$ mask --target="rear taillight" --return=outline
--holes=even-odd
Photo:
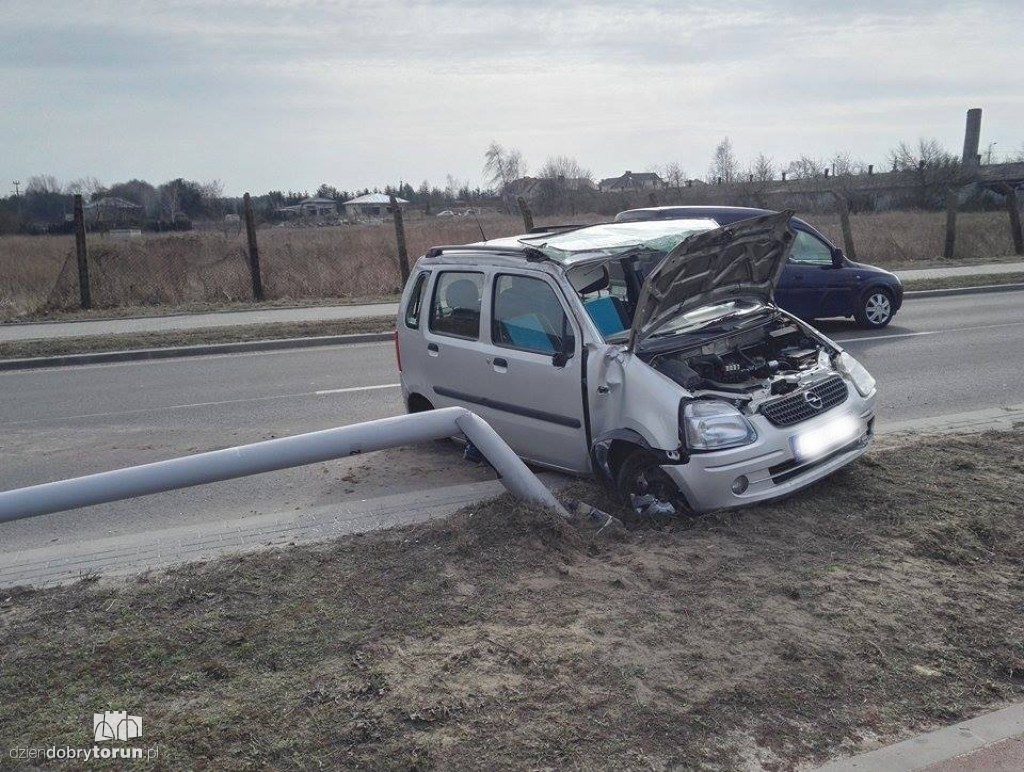
[[[396,359],[397,361],[398,371],[401,372],[402,368],[400,348],[398,335],[398,331],[395,329],[394,336],[394,340]]]

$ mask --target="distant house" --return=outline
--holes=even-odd
[[[387,215],[390,204],[389,196],[381,193],[371,193],[354,198],[344,202],[345,214],[349,219],[360,219],[381,220]],[[396,198],[398,205],[403,208],[410,201],[400,198]]]
[[[83,205],[83,215],[87,223],[94,225],[101,225],[112,226],[128,224],[137,220],[142,216],[143,206],[122,198],[109,196],[95,200]]]
[[[338,204],[334,199],[313,197],[305,199],[294,205],[282,207],[278,210],[286,215],[296,217],[311,217],[315,218],[324,217],[333,217],[338,215]]]
[[[602,192],[619,192],[658,190],[665,188],[666,184],[657,173],[651,172],[634,173],[628,170],[620,177],[602,179],[598,185],[598,189]]]

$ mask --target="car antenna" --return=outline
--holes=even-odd
[[[477,211],[473,211],[473,215],[477,225],[480,231],[483,242],[488,240],[485,234],[476,212]]]

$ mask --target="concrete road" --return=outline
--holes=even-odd
[[[0,489],[6,489],[274,437],[394,415],[402,411],[392,344],[364,344],[294,351],[0,373]],[[846,322],[828,322],[818,325],[864,362],[879,381],[881,422],[940,415],[1024,402],[1024,297],[1019,292],[918,300],[904,308],[889,329],[877,333],[858,330]],[[473,483],[494,478],[488,470],[463,464],[455,448],[433,443],[429,448],[410,448],[48,516],[0,525],[0,543],[6,552],[94,538],[312,508],[413,491],[439,484]]]

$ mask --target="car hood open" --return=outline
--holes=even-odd
[[[746,220],[690,236],[669,252],[647,277],[641,290],[630,333],[629,348],[634,349],[667,322],[679,315],[706,305],[742,298],[770,303],[795,236],[789,224],[793,211],[786,211]]]

